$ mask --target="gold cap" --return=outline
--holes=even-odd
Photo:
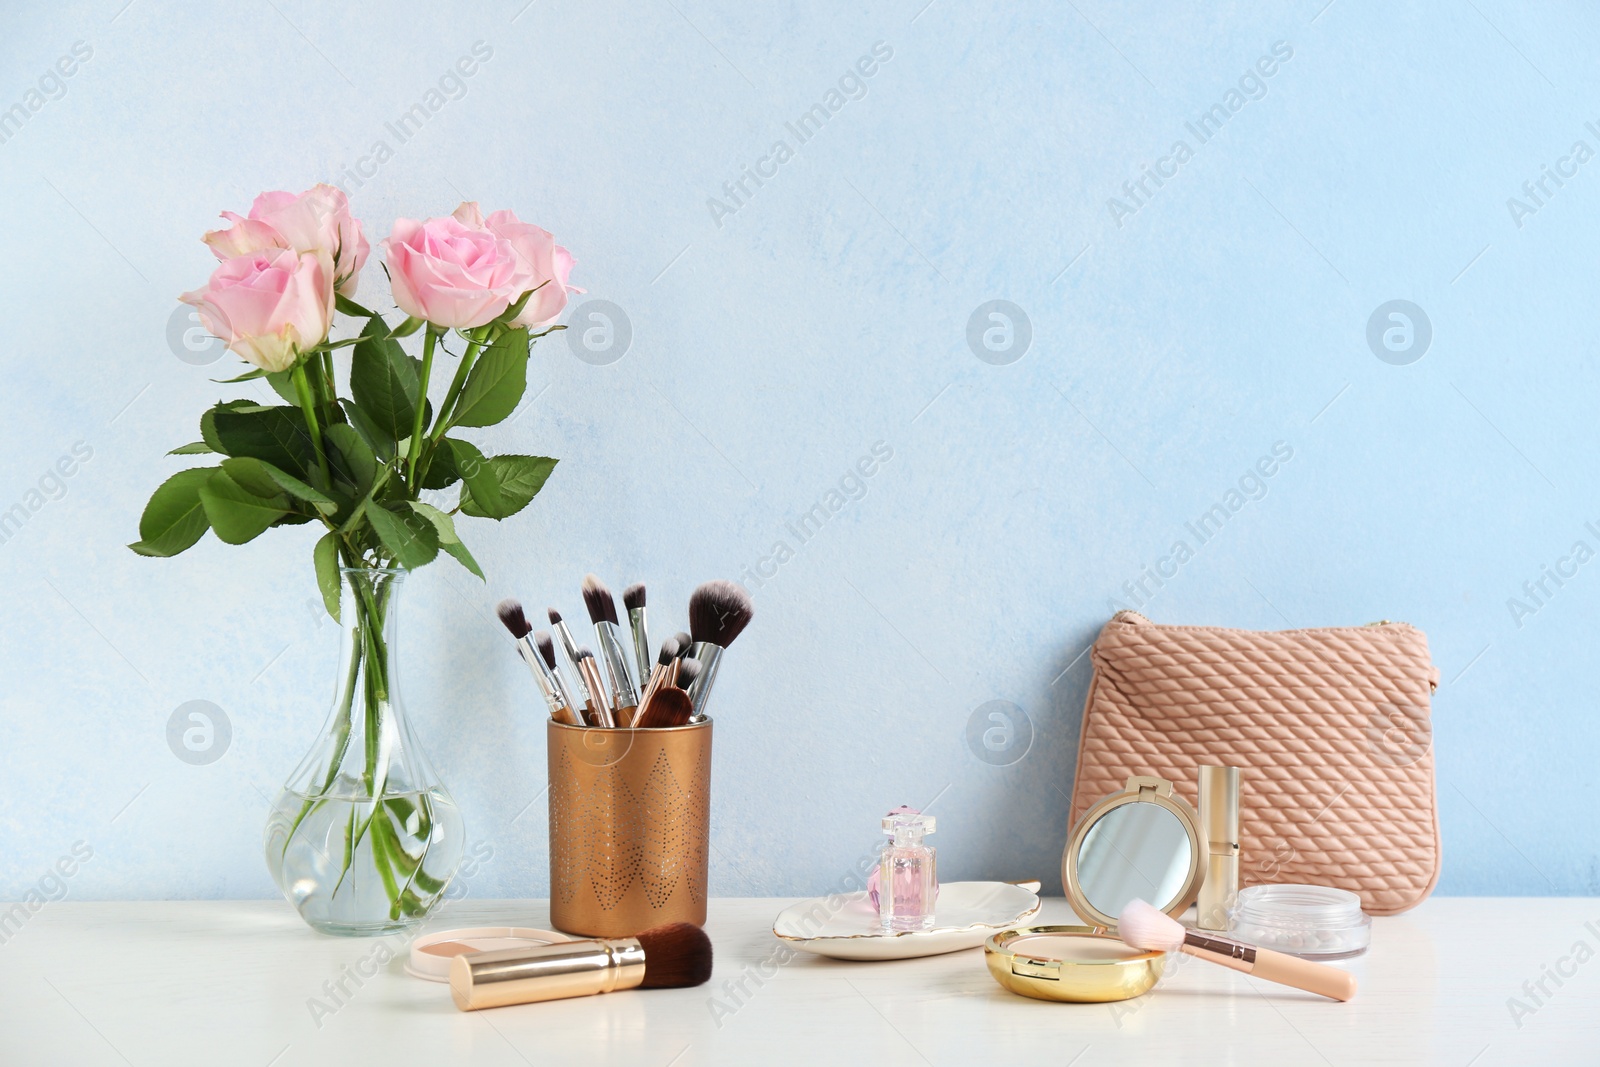
[[[1199,813],[1213,853],[1219,852],[1223,846],[1231,846],[1236,851],[1239,838],[1239,809],[1240,769],[1235,767],[1203,765],[1198,768]]]

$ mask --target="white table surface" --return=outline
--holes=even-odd
[[[1600,1064],[1600,957],[1600,899],[1434,899],[1407,915],[1375,919],[1371,952],[1350,964],[1362,986],[1356,1000],[1340,1005],[1185,958],[1150,995],[1117,1005],[1054,1004],[1016,997],[991,981],[980,948],[922,960],[850,964],[799,954],[786,962],[769,926],[787,899],[714,899],[707,928],[717,952],[712,983],[694,989],[632,992],[468,1013],[456,1011],[446,988],[402,973],[403,938],[383,939],[396,958],[369,979],[343,979],[350,995],[337,1006],[323,987],[382,955],[379,940],[333,938],[313,933],[281,902],[48,903],[0,947],[0,1065],[217,1065],[628,1064],[681,1067],[705,1064],[961,1065],[994,1062],[1061,1067],[1116,1063],[1297,1064]],[[545,901],[450,902],[429,926],[549,925]],[[1039,922],[1072,922],[1064,900],[1047,899]],[[1522,987],[1560,966],[1560,987],[1548,977],[1537,1004]],[[1533,1011],[1514,1021],[1508,1001],[1515,996]]]

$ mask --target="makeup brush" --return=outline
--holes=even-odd
[[[753,617],[753,603],[748,592],[734,582],[719,579],[704,583],[692,593],[689,605],[690,627],[694,642],[692,656],[701,662],[704,668],[690,692],[696,715],[702,715],[709,698],[723,651],[741,634]]]
[[[651,672],[650,645],[646,616],[646,586],[642,583],[636,583],[627,587],[622,594],[624,607],[627,612],[634,653],[634,662],[637,669],[637,678],[642,689]]]
[[[584,705],[591,703],[593,695],[589,690],[587,681],[578,667],[577,658],[578,647],[560,613],[552,607],[547,609],[547,617],[569,663],[578,675],[578,696]]]
[[[696,713],[687,689],[701,673],[702,665],[692,657],[677,660],[678,685],[662,684],[654,691],[648,704],[644,706],[635,724],[641,728],[661,728],[687,725]]]
[[[1146,902],[1135,899],[1124,908],[1118,920],[1117,935],[1130,946],[1148,951],[1176,951],[1273,982],[1293,987],[1341,1001],[1349,1001],[1356,993],[1356,980],[1349,973],[1268,949],[1259,948],[1210,933],[1191,930]]]
[[[676,663],[680,647],[676,638],[668,638],[663,642],[656,665],[649,673],[644,692],[641,696],[640,709],[647,704],[651,695],[665,679],[668,673]]]
[[[639,704],[639,696],[619,637],[617,609],[612,594],[595,574],[585,575],[582,585],[582,595],[595,630],[597,645],[611,684],[610,701],[619,719],[631,720]]]
[[[677,661],[688,656],[692,650],[693,640],[687,632],[679,631],[670,639],[677,644],[677,651],[673,663],[667,665],[668,669],[661,680],[661,684],[674,684],[677,667]]]
[[[550,680],[565,708],[565,716],[559,720],[568,725],[579,726],[584,725],[580,704],[576,702],[557,664],[553,640],[550,632],[541,630],[533,633],[533,640],[541,661],[545,666]]]
[[[562,694],[550,676],[549,671],[529,636],[532,630],[531,624],[527,622],[523,608],[517,600],[509,598],[498,603],[496,610],[499,619],[516,640],[517,651],[529,668],[547,704],[551,717],[560,722],[568,722],[568,716],[576,718],[575,709],[570,708],[570,700]]]
[[[588,721],[589,725],[599,727],[612,728],[616,727],[616,720],[605,693],[605,689],[593,651],[585,647],[576,649],[575,658],[578,672],[590,694]]]
[[[466,1011],[641,988],[678,988],[702,985],[712,974],[712,945],[703,930],[689,923],[673,923],[647,930],[632,938],[579,940],[527,948],[515,948],[463,954],[452,959],[450,974],[451,995],[458,1009]]]

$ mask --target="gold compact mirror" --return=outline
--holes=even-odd
[[[1194,903],[1205,875],[1208,841],[1194,808],[1176,794],[1172,782],[1152,776],[1131,776],[1122,792],[1106,797],[1092,806],[1072,829],[1063,855],[1062,876],[1065,893],[1077,916],[1101,930],[1114,928],[1124,906],[1138,898],[1175,917]]]

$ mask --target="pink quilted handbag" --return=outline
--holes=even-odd
[[[1354,627],[1258,632],[1213,627],[1156,625],[1133,611],[1120,611],[1104,626],[1091,651],[1094,673],[1083,717],[1071,815],[1073,823],[1096,801],[1119,790],[1131,774],[1152,774],[1174,781],[1177,791],[1195,803],[1198,765],[1219,764],[1241,767],[1240,884],[1305,883],[1340,887],[1360,894],[1366,912],[1381,915],[1403,912],[1424,900],[1438,881],[1440,856],[1429,701],[1438,679],[1423,632],[1407,624],[1386,622]]]

